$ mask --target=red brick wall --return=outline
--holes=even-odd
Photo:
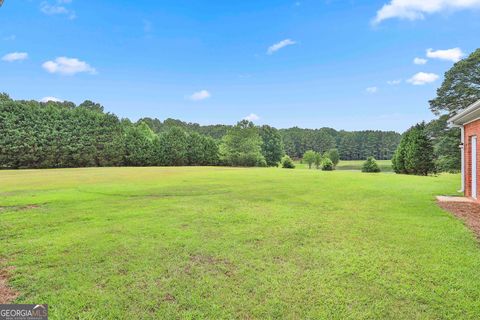
[[[472,150],[471,139],[472,136],[477,136],[477,197],[480,202],[480,164],[479,166],[480,158],[480,146],[478,142],[480,141],[480,119],[469,124],[465,125],[465,143],[464,147],[465,157],[465,195],[471,198],[472,194],[471,182],[472,180],[472,165],[471,161],[472,159],[471,154]]]

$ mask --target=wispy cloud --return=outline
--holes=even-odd
[[[82,73],[97,74],[96,69],[92,67],[87,63],[76,58],[59,57],[52,61],[47,61],[41,65],[47,72],[52,73],[56,73],[64,75],[73,75],[78,73]]]
[[[460,48],[451,48],[453,49],[439,50],[427,49],[427,57],[435,59],[448,60],[448,61],[457,62],[461,60],[464,56],[464,54]]]
[[[390,85],[398,85],[403,81],[400,79],[394,79],[396,80],[391,80],[387,81],[387,84]]]
[[[45,103],[50,101],[55,102],[61,102],[65,101],[56,97],[50,96],[48,96],[43,98],[39,101]]]
[[[207,99],[211,97],[211,93],[209,91],[205,90],[200,90],[202,91],[195,92],[191,95],[188,98],[193,101],[199,101]]]
[[[431,73],[420,72],[416,74],[411,78],[407,80],[407,82],[412,84],[413,85],[423,85],[434,82],[440,78],[437,74]]]
[[[377,24],[385,20],[395,18],[413,20],[424,19],[426,14],[432,14],[450,10],[460,10],[465,9],[480,8],[480,0],[391,0],[389,3],[384,5],[381,9],[377,11],[376,17],[374,18],[373,23]]]
[[[13,52],[7,54],[2,57],[2,60],[8,62],[20,61],[24,60],[28,58],[28,53],[24,52]]]
[[[379,91],[378,87],[374,86],[366,88],[366,92],[370,94],[374,94],[378,92]]]
[[[415,59],[414,57],[413,63],[417,65],[425,65],[428,61],[427,59],[416,57]]]
[[[75,19],[76,17],[75,11],[74,11],[70,9],[65,6],[69,4],[73,1],[71,0],[58,0],[53,3],[47,2],[46,1],[42,2],[40,6],[40,10],[45,14],[50,15],[64,15],[68,16],[69,19]]]
[[[253,121],[251,122],[259,120],[261,118],[256,114],[252,113],[247,116],[243,118],[245,119],[243,120]]]
[[[267,53],[268,54],[270,55],[283,48],[296,44],[296,42],[290,39],[286,39],[274,44],[268,48]]]

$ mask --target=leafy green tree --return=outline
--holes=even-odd
[[[267,125],[265,125],[259,128],[259,133],[261,137],[263,142],[262,147],[262,154],[265,158],[266,162],[268,166],[277,166],[285,152],[284,153],[284,148],[282,138],[278,130],[274,128]]]
[[[86,100],[77,107],[79,108],[85,108],[90,110],[100,112],[98,113],[103,113],[104,109],[103,106],[97,103],[93,102],[89,100]]]
[[[408,136],[406,133],[395,153],[393,157],[392,158],[392,167],[395,173],[400,174],[407,174],[407,170],[405,164],[406,145],[408,144],[407,139],[408,141]]]
[[[329,158],[333,163],[335,167],[337,166],[340,160],[340,156],[338,150],[336,149],[330,149],[323,155]]]
[[[307,163],[309,167],[310,170],[315,162],[317,157],[317,153],[316,152],[312,150],[307,150],[309,151],[306,151],[302,158],[304,163]]]
[[[244,120],[237,123],[237,125],[228,130],[226,135],[223,138],[220,147],[220,153],[221,159],[225,164],[235,166],[266,166],[267,164],[265,159],[261,152],[262,144],[262,140],[257,129],[251,121]]]
[[[458,147],[460,143],[461,133],[459,128],[453,128],[449,126],[447,122],[450,117],[471,104],[480,99],[480,49],[478,49],[468,57],[458,62],[445,74],[445,78],[440,88],[438,89],[436,98],[430,101],[430,108],[433,113],[440,117],[432,121],[427,125],[427,130],[432,137],[434,146],[435,163],[437,171],[455,172],[459,172],[461,168],[461,153]]]
[[[437,91],[437,97],[429,102],[431,111],[437,115],[444,113],[451,115],[479,100],[480,98],[480,49],[478,49],[468,57],[454,64],[454,65],[450,70],[445,73],[445,77],[441,86]]]
[[[394,172],[399,173],[421,175],[426,175],[435,172],[434,155],[433,145],[431,137],[428,134],[425,123],[420,123],[411,128],[405,133],[392,161]]]
[[[374,157],[368,157],[366,161],[364,163],[362,167],[362,172],[369,173],[376,173],[381,172],[381,170],[376,161]]]
[[[153,148],[155,140],[155,135],[145,123],[141,123],[138,125],[132,125],[127,127],[125,133],[125,164],[132,166],[149,166],[155,162]]]
[[[216,165],[218,162],[218,146],[214,139],[200,134],[195,132],[191,132],[193,133],[188,134],[188,141],[187,156],[189,165]]]
[[[159,165],[170,166],[180,166],[187,165],[189,161],[188,156],[188,135],[182,128],[178,127],[171,127],[165,132],[159,135],[159,138],[155,148],[156,152],[157,161]],[[199,156],[203,158],[203,155]]]
[[[430,137],[431,136],[434,147],[434,151],[436,170],[439,172],[445,172],[456,173],[461,171],[461,153],[459,146],[461,139],[461,132],[460,128],[452,127],[448,124],[449,115],[442,115],[437,119],[433,120],[427,124],[426,129]]]
[[[315,153],[315,161],[314,161],[316,169],[320,169],[322,162],[324,157],[319,153]]]

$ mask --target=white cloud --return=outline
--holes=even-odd
[[[424,19],[426,14],[431,14],[449,10],[458,10],[476,8],[480,8],[480,0],[392,0],[387,4],[386,4],[378,11],[373,23],[376,24],[388,19],[395,18],[406,19],[411,20]]]
[[[268,48],[267,53],[268,54],[270,55],[283,48],[287,46],[293,45],[297,43],[296,42],[290,39],[286,39],[274,44]]]
[[[378,90],[378,87],[374,86],[372,87],[370,87],[366,88],[366,92],[370,94],[374,94],[378,92],[379,88]]]
[[[205,90],[201,90],[201,91],[196,92],[192,94],[189,98],[190,100],[195,101],[199,101],[207,99],[211,97],[211,93],[209,91]]]
[[[69,19],[75,19],[76,15],[74,11],[69,9],[65,6],[63,5],[69,4],[73,1],[70,0],[57,0],[54,5],[47,2],[42,2],[40,8],[40,9],[44,14],[51,15],[67,15]]]
[[[55,102],[63,102],[64,100],[54,97],[50,96],[48,96],[43,98],[39,101],[45,103],[50,101]]]
[[[420,65],[425,65],[428,61],[427,59],[415,57],[413,62],[415,63],[413,64]]]
[[[257,115],[253,113],[250,114],[243,119],[245,120],[252,121],[256,121],[260,119],[261,118]]]
[[[24,60],[28,58],[28,53],[24,52],[14,52],[4,55],[2,58],[2,60],[8,62],[20,61]]]
[[[50,73],[58,73],[64,75],[73,75],[77,73],[81,73],[83,72],[91,74],[95,74],[97,73],[96,69],[92,67],[87,63],[83,61],[79,60],[75,58],[62,57],[58,57],[53,61],[47,61],[41,65],[43,68]]]
[[[387,81],[387,84],[390,85],[398,85],[403,81],[400,79],[394,79],[396,80],[391,80]]]
[[[439,77],[437,74],[431,73],[420,72],[416,74],[411,78],[407,80],[407,82],[412,84],[413,85],[426,85],[424,84],[435,82]]]
[[[434,51],[433,49],[428,49],[427,52],[427,57],[432,58],[444,60],[448,60],[453,62],[457,62],[461,60],[464,55],[464,54],[460,48],[453,48],[451,49],[442,50],[438,50]]]

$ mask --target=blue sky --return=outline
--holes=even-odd
[[[248,116],[258,124],[270,124],[280,128],[295,126],[317,128],[326,126],[345,130],[377,129],[402,131],[416,122],[433,118],[428,108],[428,100],[433,98],[444,74],[459,57],[467,55],[477,48],[480,31],[480,0],[374,0],[370,1],[312,0],[289,1],[279,0],[212,1],[165,0],[159,1],[6,0],[0,11],[0,90],[8,93],[15,99],[40,99],[51,97],[78,102],[89,99],[102,103],[106,110],[133,120],[146,116],[162,119],[170,117],[203,124],[226,123],[230,124]]]

